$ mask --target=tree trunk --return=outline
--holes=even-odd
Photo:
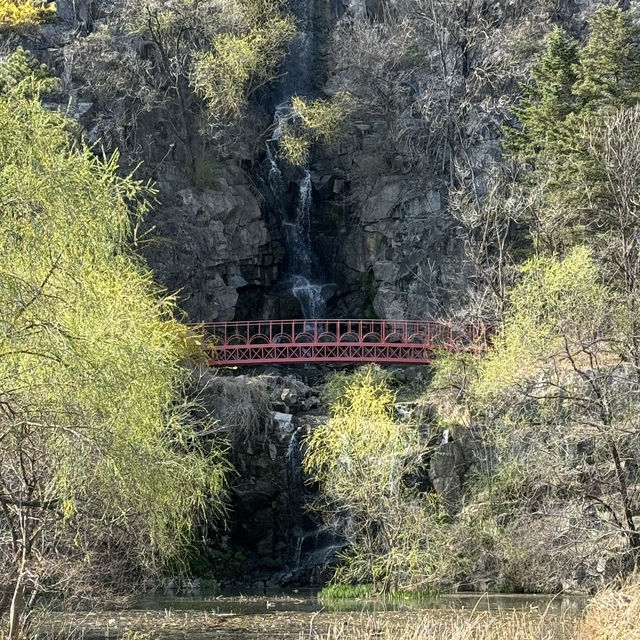
[[[8,640],[19,640],[21,633],[21,626],[20,622],[24,606],[25,584],[24,557],[19,575],[16,581],[11,602],[9,617],[9,625]]]
[[[626,534],[634,560],[637,561],[640,555],[640,533],[636,528],[633,519],[633,514],[624,470],[620,458],[617,446],[613,440],[609,438],[609,447],[614,462],[625,519],[627,529]]]

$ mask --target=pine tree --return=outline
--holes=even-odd
[[[593,111],[611,107],[633,106],[640,98],[640,27],[637,13],[614,7],[606,7],[596,12],[589,23],[590,31],[588,40],[582,51],[579,72],[580,77],[574,88],[574,92],[582,109]]]
[[[14,53],[5,60],[0,63],[0,94],[4,94],[10,91],[27,98],[54,90],[57,86],[59,81],[48,66],[44,64],[40,64],[36,57],[29,51],[19,46]]]
[[[536,155],[561,135],[562,124],[569,114],[575,110],[576,102],[573,92],[573,87],[578,78],[577,67],[579,60],[579,44],[560,28],[556,28],[549,36],[546,51],[532,72],[532,82],[524,88],[524,98],[520,107],[512,110],[521,123],[521,128],[507,128],[508,147],[529,157]]]

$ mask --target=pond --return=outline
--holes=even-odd
[[[506,620],[513,616],[532,624],[542,620],[545,626],[566,625],[577,618],[586,603],[581,597],[482,594],[446,595],[425,601],[417,601],[410,599],[388,602],[364,600],[321,601],[314,592],[300,592],[276,593],[269,596],[203,596],[193,597],[155,596],[143,599],[129,610],[89,613],[75,618],[73,627],[85,638],[115,638],[140,634],[171,640],[217,638],[221,640],[290,640],[338,638],[408,637],[402,634],[363,631],[364,626],[371,630],[372,625],[394,630],[418,627],[427,619],[434,628],[453,624],[463,626],[484,621]],[[434,633],[433,638],[446,636]]]

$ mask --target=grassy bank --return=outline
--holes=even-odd
[[[324,587],[318,594],[319,601],[326,601],[364,599],[372,599],[393,602],[409,600],[420,602],[426,601],[440,595],[440,591],[434,588],[409,591],[402,590],[392,591],[384,595],[376,594],[372,584],[359,584],[353,585],[335,584]]]
[[[540,611],[430,611],[410,619],[399,620],[393,617],[365,614],[350,616],[330,624],[324,632],[313,634],[317,640],[582,640],[640,640],[640,576],[636,576],[613,588],[606,589],[593,598],[580,618],[550,613],[549,609]],[[338,590],[338,594],[349,593],[348,589]],[[367,592],[361,588],[360,593]]]

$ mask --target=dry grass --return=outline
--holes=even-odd
[[[418,619],[398,621],[386,616],[382,618],[374,615],[351,617],[338,624],[331,625],[325,634],[311,634],[315,640],[566,640],[571,640],[575,623],[570,619],[530,612],[470,612],[466,613],[448,612],[432,612]],[[301,635],[300,640],[310,636]]]
[[[604,590],[594,597],[587,607],[583,616],[578,625],[576,636],[576,640],[640,640],[640,575],[635,575],[617,587]]]
[[[579,619],[552,614],[548,611],[482,612],[432,611],[414,619],[395,620],[391,617],[371,615],[353,616],[331,625],[325,633],[310,633],[317,640],[640,640],[640,575],[636,575],[617,586],[605,590],[595,596]],[[299,640],[303,640],[310,635],[301,635]]]
[[[207,393],[216,398],[215,406],[211,407],[213,413],[227,433],[233,446],[237,447],[257,439],[260,435],[264,435],[265,421],[270,412],[271,391],[269,385],[269,378],[265,376],[259,376],[252,378],[245,376],[234,376],[224,377],[210,378],[207,383]]]

